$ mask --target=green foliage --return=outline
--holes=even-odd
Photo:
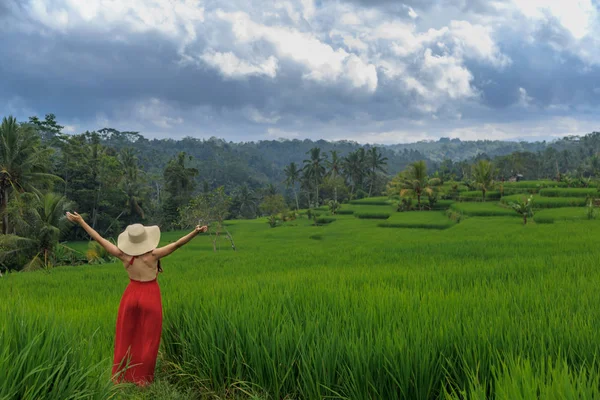
[[[592,188],[554,188],[552,189],[541,189],[539,192],[540,196],[547,197],[574,197],[585,198],[591,196],[598,195],[598,189]]]
[[[489,202],[483,203],[455,203],[450,206],[451,210],[455,211],[467,216],[478,217],[503,217],[510,216],[508,217],[516,216],[512,209],[502,207],[496,204],[488,203]]]
[[[364,212],[356,213],[355,211],[354,216],[360,219],[386,219],[390,218],[391,214],[387,213],[378,213]]]
[[[88,244],[88,249],[86,252],[86,256],[88,263],[93,265],[96,264],[103,264],[117,261],[115,257],[111,256],[105,248],[95,241],[90,241]]]
[[[354,210],[351,210],[341,209],[337,211],[338,216],[339,215],[350,215],[354,214]]]
[[[285,201],[282,195],[269,195],[264,198],[260,206],[260,209],[263,214],[272,216],[278,214],[285,212],[287,208]]]
[[[39,137],[34,127],[30,125],[18,123],[13,116],[3,119],[0,125],[0,216],[2,220],[2,234],[12,233],[12,223],[7,212],[9,198],[17,193],[28,192],[35,192],[44,185],[48,185],[57,180],[56,176],[48,173],[52,150],[41,146]]]
[[[328,204],[328,206],[329,210],[332,215],[335,215],[341,207],[340,203],[335,200],[330,200]]]
[[[18,270],[23,269],[27,270],[46,269],[55,265],[57,261],[54,252],[57,247],[61,234],[68,230],[68,224],[65,217],[65,212],[72,207],[64,196],[53,193],[42,194],[25,192],[14,196],[6,211],[11,221],[14,235],[0,235],[0,246],[6,249],[0,257],[0,262],[10,269]]]
[[[427,175],[427,167],[425,161],[422,160],[417,162],[412,163],[407,170],[393,178],[388,185],[387,193],[390,197],[400,194],[400,197],[417,197],[417,208],[422,211],[423,208],[421,202],[422,196],[434,197],[438,187],[442,182],[437,178],[430,179]]]
[[[585,206],[586,202],[586,198],[568,197],[543,197],[537,196],[535,204],[535,208],[539,209],[548,208],[573,207],[581,207]],[[521,200],[525,196],[521,195],[513,195],[509,196],[504,196],[501,201],[502,203],[507,204]]]
[[[512,202],[509,204],[511,208],[523,217],[524,224],[527,224],[527,219],[534,217],[533,206],[533,196],[529,196],[528,198],[523,197],[521,201],[516,202]]]
[[[316,218],[316,224],[318,225],[322,225],[329,224],[336,221],[336,218],[326,217],[318,217],[320,218]]]
[[[596,208],[594,204],[594,199],[592,198],[587,198],[586,211],[586,216],[588,220],[592,220],[596,219],[598,213]]]
[[[455,225],[441,212],[394,213],[388,222],[412,223],[402,229],[383,229],[370,222],[344,217],[319,232],[306,223],[287,229],[270,230],[264,221],[233,221],[230,228],[244,245],[244,252],[212,254],[210,242],[201,236],[168,258],[168,269],[160,276],[165,312],[158,382],[145,389],[111,387],[109,374],[113,349],[115,312],[128,277],[119,263],[92,267],[64,268],[26,274],[10,274],[0,279],[0,292],[12,294],[0,304],[0,332],[0,349],[0,393],[5,394],[29,372],[40,380],[25,380],[26,387],[38,396],[48,374],[57,373],[63,365],[54,361],[67,354],[73,356],[64,367],[74,375],[61,376],[62,388],[77,388],[104,398],[151,397],[169,382],[193,389],[199,397],[244,398],[241,388],[259,398],[323,398],[335,392],[335,398],[441,398],[454,391],[473,396],[475,382],[484,383],[486,397],[516,398],[507,382],[519,382],[517,387],[537,387],[550,398],[575,382],[585,399],[586,380],[600,375],[596,337],[600,311],[595,302],[600,271],[594,266],[600,252],[589,244],[589,238],[600,235],[600,225],[593,221],[577,220],[562,224],[532,225],[523,231],[515,218],[468,218]],[[450,229],[414,229],[419,223],[432,227],[445,220]],[[182,232],[164,232],[163,243],[174,242]],[[48,345],[26,349],[40,333]],[[511,358],[530,361],[526,369],[511,364]],[[78,374],[86,374],[85,383],[78,384]],[[546,375],[551,360],[553,375]],[[398,304],[405,305],[399,314]]]
[[[386,197],[381,197],[379,198],[368,198],[350,201],[350,204],[359,205],[364,205],[383,206],[387,206],[390,204]]]
[[[486,193],[493,188],[495,184],[494,179],[494,171],[493,166],[491,162],[487,160],[480,160],[473,166],[473,170],[472,172],[474,180],[477,186],[481,192],[483,201],[487,200],[486,199]]]
[[[460,193],[459,198],[460,201],[482,201],[482,191],[464,191]],[[501,197],[501,193],[498,191],[487,191],[486,194],[486,201],[493,200],[499,200]]]

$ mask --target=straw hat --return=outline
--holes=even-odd
[[[148,252],[155,249],[159,243],[160,239],[160,228],[157,226],[151,226],[147,227],[140,224],[134,224],[128,226],[125,231],[118,236],[117,247],[126,254],[132,256],[137,256]]]

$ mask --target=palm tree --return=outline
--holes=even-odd
[[[327,171],[326,176],[334,179],[341,175],[342,171],[342,160],[339,156],[337,150],[330,150],[331,160],[326,160]],[[334,183],[334,200],[337,204],[337,183]]]
[[[524,198],[520,201],[516,202],[511,202],[510,207],[523,217],[523,221],[526,226],[528,217],[533,217],[533,196],[529,196],[528,198]]]
[[[297,193],[296,188],[296,183],[300,181],[300,175],[301,171],[298,168],[295,162],[291,162],[286,168],[285,166],[284,172],[286,176],[285,182],[287,188],[291,187],[293,191],[295,197],[296,205],[296,210],[299,210],[299,205]]]
[[[326,171],[325,169],[324,162],[326,158],[322,156],[320,148],[314,147],[306,154],[310,154],[310,158],[305,160],[304,161],[304,165],[303,172],[306,177],[312,181],[316,190],[316,197],[315,202],[318,207],[319,200],[319,186],[321,183]]]
[[[483,201],[485,201],[486,192],[493,187],[494,184],[492,163],[487,160],[479,160],[473,167],[473,175],[475,182],[477,186],[482,192]]]
[[[11,215],[16,235],[3,235],[0,242],[9,249],[4,256],[16,255],[24,260],[24,270],[31,270],[51,266],[51,257],[60,237],[60,233],[68,227],[68,223],[65,217],[65,212],[73,207],[65,196],[50,192],[43,195],[36,193],[27,193],[19,194],[17,199],[12,204],[8,211]]]
[[[385,165],[387,165],[387,157],[384,157],[377,147],[372,147],[367,151],[367,155],[366,157],[370,175],[370,180],[369,197],[371,196],[373,187],[376,177],[378,171],[384,173],[388,172],[384,168]]]
[[[122,188],[126,195],[127,199],[126,207],[127,209],[126,213],[132,216],[136,213],[141,219],[145,219],[145,213],[141,206],[143,195],[142,176],[143,172],[138,165],[138,159],[131,148],[124,148],[119,155],[119,162],[123,172],[123,176],[121,184]]]
[[[50,155],[53,150],[45,148],[40,148],[40,139],[34,128],[30,125],[18,123],[13,116],[3,118],[0,128],[0,214],[2,218],[2,233],[7,234],[9,230],[9,218],[6,212],[9,197],[13,192],[20,193],[27,191],[36,191],[36,185],[46,183],[52,180],[61,180],[54,175],[46,173]]]
[[[342,163],[342,167],[344,174],[351,183],[351,197],[352,197],[357,187],[362,187],[362,183],[364,178],[365,172],[365,152],[363,147],[359,149],[350,153],[343,159]]]
[[[408,170],[401,173],[390,183],[392,190],[396,191],[399,186],[400,192],[400,196],[403,197],[407,195],[416,196],[417,200],[418,208],[421,209],[421,196],[424,194],[430,196],[434,194],[434,188],[440,184],[440,182],[438,178],[429,179],[427,175],[427,167],[425,161],[421,160],[410,164]]]
[[[256,214],[257,203],[257,199],[253,191],[249,189],[247,185],[243,185],[239,190],[236,196],[236,200],[239,207],[239,210],[243,215],[245,210],[248,210],[251,215],[255,216]]]
[[[164,171],[164,177],[166,184],[166,189],[172,197],[179,197],[184,199],[190,195],[195,185],[194,178],[200,172],[194,168],[189,168],[185,166],[186,152],[180,152],[177,156],[169,161]],[[189,160],[193,157],[189,156]]]

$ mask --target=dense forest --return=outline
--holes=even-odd
[[[527,179],[557,179],[583,182],[600,175],[600,133],[568,137],[551,142],[462,141],[448,138],[408,145],[373,146],[347,141],[282,140],[235,143],[216,138],[148,139],[139,133],[106,128],[74,135],[65,134],[53,113],[42,118],[30,117],[28,122],[18,122],[12,117],[4,118],[0,127],[0,211],[2,231],[0,238],[0,268],[31,268],[50,265],[68,252],[57,243],[64,240],[84,239],[83,232],[71,228],[63,218],[66,209],[79,211],[101,235],[114,236],[130,223],[159,224],[162,229],[186,228],[200,222],[209,223],[234,218],[255,218],[259,216],[271,216],[271,223],[275,224],[275,216],[291,210],[313,208],[325,205],[335,208],[345,201],[373,196],[394,195],[433,179],[440,183],[462,181],[472,188],[478,188],[477,168],[488,168],[488,185],[518,176]]]

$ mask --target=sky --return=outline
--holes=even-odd
[[[234,142],[279,139],[353,140],[362,143],[395,144],[450,137],[463,139],[545,140],[600,131],[600,0],[328,0],[0,0],[0,116],[13,115],[24,122],[31,116],[53,113],[69,134],[108,127],[124,131],[138,131],[147,138],[220,137]]]

